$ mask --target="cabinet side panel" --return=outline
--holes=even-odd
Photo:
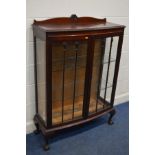
[[[38,93],[38,113],[42,118],[45,122],[46,123],[46,95],[45,96],[46,92],[46,82],[45,78],[46,80],[45,63],[45,41],[43,41],[37,38],[36,41],[37,57],[37,85],[38,91],[37,89]]]
[[[103,65],[102,78],[101,83],[100,96],[105,100],[110,103],[111,94],[112,92],[113,80],[115,68],[116,58],[118,42],[118,37],[108,37],[110,38],[106,38],[105,57],[104,55]]]

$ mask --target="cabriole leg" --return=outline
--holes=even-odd
[[[116,112],[114,108],[110,113],[109,111],[110,117],[109,115],[108,124],[110,125],[114,124],[113,123],[112,119]]]
[[[35,135],[36,134],[39,134],[40,132],[39,125],[40,124],[36,123],[35,122],[36,130],[34,130]]]

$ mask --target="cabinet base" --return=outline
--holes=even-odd
[[[112,119],[116,112],[114,108],[110,108],[105,111],[101,111],[95,114],[90,116],[86,119],[76,120],[68,123],[64,123],[58,126],[50,127],[52,128],[47,128],[44,122],[38,114],[37,113],[34,117],[34,120],[37,130],[33,131],[37,134],[41,131],[41,133],[43,134],[45,141],[45,145],[44,143],[43,149],[46,151],[50,149],[48,144],[48,140],[54,133],[54,132],[62,130],[66,128],[67,128],[80,125],[98,118],[99,117],[100,117],[108,113],[110,114],[108,121],[109,126],[110,125],[114,124],[113,123]]]

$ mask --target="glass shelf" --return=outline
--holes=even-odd
[[[68,82],[70,83],[66,83],[65,82],[64,87],[68,87],[65,89],[69,89],[70,86],[71,88],[74,84],[74,82]],[[62,86],[61,82],[60,85],[56,87],[53,87],[52,91],[61,90],[62,88],[61,84]],[[80,80],[76,81],[76,84],[77,86],[81,84],[82,85],[84,85],[84,80]],[[97,81],[92,81],[92,89],[94,89],[98,83]],[[107,88],[108,88],[112,87],[112,83],[108,82],[107,83]],[[106,86],[104,85],[105,86],[101,86],[100,90],[104,90]],[[106,84],[106,81],[101,81],[105,84]]]
[[[53,97],[52,96],[52,101],[53,103],[57,102],[61,102],[62,100],[62,87],[57,87],[54,89],[53,87],[52,91]],[[72,89],[74,85],[73,81],[72,83],[69,83],[65,84],[64,88],[66,89],[63,89],[68,91],[65,91],[65,95],[64,98],[65,102],[67,100],[69,100],[73,98],[73,93]],[[84,81],[78,81],[76,84],[75,95],[76,99],[78,97],[83,97],[84,93],[84,88],[83,90],[84,85]],[[93,81],[92,84],[92,88],[91,95],[96,94],[97,94],[98,90],[96,89],[96,85],[99,84],[95,81]],[[107,83],[107,89],[112,87],[112,84],[111,83]],[[102,86],[100,90],[100,92],[105,90],[106,89],[105,86]]]
[[[107,88],[109,88],[113,86],[112,83],[108,82],[107,83]],[[104,90],[106,86],[105,85],[100,87],[102,88],[99,90]],[[106,84],[106,80],[105,83],[103,84]],[[103,82],[103,81],[102,80],[102,82]]]
[[[63,62],[64,60],[63,58],[57,58],[53,60],[52,59],[52,63],[59,62]],[[67,60],[72,61],[74,60],[75,62],[75,54],[74,56],[70,56],[65,58],[65,60],[65,61],[69,61]],[[81,56],[77,56],[77,58],[86,58],[86,55],[79,55]]]
[[[63,71],[63,60],[59,59],[58,60],[54,60],[52,63],[52,72]],[[68,70],[75,70],[75,57],[71,57],[66,59],[65,60],[65,66],[64,68]],[[86,56],[79,56],[81,57],[77,57],[77,64],[76,69],[86,68]],[[94,63],[93,67],[94,67],[96,66],[97,68],[100,63],[100,56],[95,56],[94,59]],[[106,64],[109,63],[108,58],[105,58],[105,61],[102,61],[102,64]],[[110,63],[113,62],[115,62],[115,60],[116,59],[112,58],[110,59]]]
[[[61,71],[63,71],[63,66],[66,71],[66,69],[69,70],[75,70],[75,65],[76,57],[74,56],[75,57],[70,57],[65,59],[65,65],[63,61],[64,61],[63,59],[59,59],[52,61],[52,72]],[[86,68],[86,56],[78,56],[77,58],[76,69],[85,68]]]
[[[116,58],[111,57],[109,62],[109,55],[106,54],[104,57],[104,60],[102,60],[102,64],[104,64],[114,62],[116,61]]]

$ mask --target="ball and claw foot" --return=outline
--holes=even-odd
[[[109,120],[108,123],[109,125],[113,125],[115,123],[111,120]]]
[[[114,124],[112,120],[112,119],[116,112],[117,111],[113,110],[110,112],[109,120],[108,118],[108,123],[109,125],[113,125]]]
[[[44,144],[46,145],[43,145],[43,149],[46,151],[50,150],[49,149],[49,148],[48,144]]]
[[[48,142],[48,137],[44,137],[45,142],[43,146],[44,151],[48,151],[50,149],[48,144],[49,140]]]

